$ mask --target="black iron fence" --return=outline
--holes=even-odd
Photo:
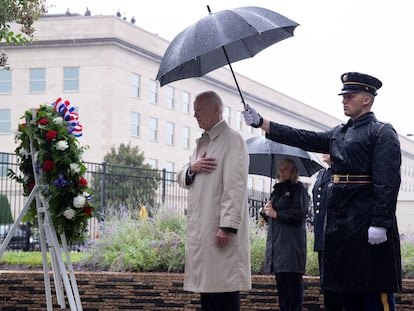
[[[106,163],[98,163],[86,162],[87,171],[85,176],[93,192],[94,204],[97,211],[97,217],[91,219],[89,225],[90,239],[94,238],[97,224],[102,220],[104,214],[110,210],[126,207],[130,210],[138,212],[144,205],[150,214],[161,208],[172,208],[185,216],[187,205],[187,190],[178,186],[176,173],[163,170],[137,168],[114,165]],[[7,177],[8,171],[18,172],[17,159],[14,153],[0,153],[0,243],[5,238],[11,226],[21,213],[27,198],[23,196],[22,185]],[[36,229],[29,223],[21,223],[16,231],[9,244],[9,249],[38,250],[39,242],[36,236]],[[259,220],[259,211],[263,206],[269,194],[258,191],[248,190],[250,213],[254,220]]]

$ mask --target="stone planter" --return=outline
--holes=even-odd
[[[123,273],[101,272],[75,272],[84,311],[135,310],[149,310],[153,311],[162,310],[172,311],[177,310],[195,311],[200,309],[198,294],[184,292],[182,288],[183,280],[183,274],[157,273]],[[45,294],[42,271],[0,271],[0,310],[28,310],[33,311],[46,310]],[[261,310],[278,310],[278,300],[273,276],[255,275],[252,278],[253,289],[249,292],[241,292],[241,298],[242,310],[246,311]],[[323,310],[323,300],[319,284],[319,277],[304,277],[305,290],[304,311]],[[404,292],[397,295],[397,310],[414,310],[414,280],[404,280]],[[54,305],[56,303],[56,298],[53,292]],[[61,310],[57,304],[55,308]]]

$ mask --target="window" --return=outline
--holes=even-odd
[[[0,93],[11,93],[12,91],[12,71],[10,70],[0,70]]]
[[[166,125],[166,143],[169,145],[174,145],[174,133],[175,127],[174,123],[170,122],[167,122]]]
[[[166,104],[167,108],[172,109],[174,109],[174,88],[170,86],[167,86],[167,90],[166,88],[167,93]]]
[[[9,109],[0,109],[0,133],[10,133],[11,131],[11,110]]]
[[[247,184],[247,188],[249,189],[253,189],[253,177],[249,176],[248,177]]]
[[[64,74],[63,81],[63,87],[64,91],[79,91],[79,67],[64,67],[63,70],[63,76]]]
[[[248,132],[251,134],[255,133],[254,132],[254,127],[250,126],[248,126]]]
[[[156,159],[148,159],[148,163],[153,169],[157,169],[158,167],[158,160]]]
[[[187,149],[191,148],[190,147],[190,128],[185,126],[183,126],[182,131],[182,146]]]
[[[230,107],[226,106],[225,105],[223,112],[223,118],[230,126]]]
[[[46,72],[45,68],[31,68],[30,71],[30,91],[31,93],[40,92],[45,92],[46,90]]]
[[[10,160],[9,158],[9,154],[4,153],[0,153],[0,177],[6,177],[8,173],[8,165]]]
[[[139,98],[140,94],[140,75],[132,73],[131,76],[131,96],[135,98]]]
[[[186,92],[183,92],[182,95],[182,112],[188,114],[190,113],[190,93]]]
[[[149,120],[149,140],[156,142],[158,139],[158,119],[153,117],[150,117]]]
[[[172,183],[174,182],[174,162],[168,161],[167,161],[165,165],[166,175],[166,181]]]
[[[236,116],[237,114],[237,121],[236,125],[237,129],[241,130],[242,128],[243,120],[242,116],[242,112],[237,111]]]
[[[158,100],[158,87],[156,81],[152,80],[150,80],[149,83],[149,102],[152,104],[156,104]]]
[[[260,190],[261,192],[265,192],[265,180],[264,179],[260,179]]]
[[[138,113],[132,112],[131,115],[131,136],[139,137],[140,135],[140,114]]]

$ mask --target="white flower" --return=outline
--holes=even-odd
[[[88,197],[91,195],[87,192],[85,190],[82,194],[83,196],[87,198]]]
[[[56,125],[62,125],[63,123],[63,118],[59,116],[59,117],[54,118],[53,121]]]
[[[63,214],[67,219],[71,219],[75,216],[76,212],[75,210],[68,207],[63,213]]]
[[[70,169],[76,173],[79,173],[80,171],[80,165],[76,163],[70,163]]]
[[[77,208],[81,208],[85,206],[86,201],[85,197],[81,195],[77,195],[79,196],[74,197],[73,202],[73,206]]]
[[[30,153],[29,151],[23,148],[22,147],[19,151],[20,155],[25,158],[27,159],[29,157]]]
[[[56,145],[56,149],[62,151],[66,150],[69,146],[69,145],[65,140],[61,140],[57,142]]]

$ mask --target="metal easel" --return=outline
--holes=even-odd
[[[70,257],[66,237],[64,233],[60,235],[60,243],[55,229],[50,217],[49,206],[48,202],[42,194],[42,190],[47,189],[48,185],[43,184],[42,178],[41,174],[36,172],[35,154],[37,150],[33,146],[31,137],[30,139],[30,152],[32,160],[35,184],[21,212],[0,247],[0,258],[1,258],[9,243],[15,231],[34,200],[35,200],[39,226],[40,244],[42,256],[44,280],[47,307],[47,311],[53,310],[50,276],[49,275],[49,266],[47,258],[47,251],[50,255],[51,265],[57,302],[62,310],[66,308],[65,302],[64,289],[71,311],[83,311],[72,263]],[[32,108],[32,120],[27,120],[27,122],[34,122],[35,118],[36,110]],[[65,264],[63,255],[67,263]]]

